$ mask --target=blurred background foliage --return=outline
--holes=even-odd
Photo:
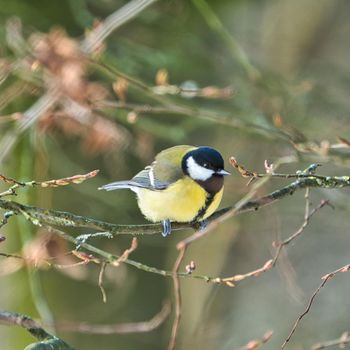
[[[263,160],[273,161],[284,156],[295,156],[296,162],[282,167],[283,171],[292,173],[315,161],[323,163],[320,173],[332,175],[347,175],[349,165],[349,132],[350,44],[349,1],[307,0],[225,0],[159,1],[114,32],[89,55],[84,56],[79,49],[79,42],[105,18],[128,2],[115,0],[14,0],[0,2],[0,92],[1,172],[19,180],[47,180],[100,169],[98,177],[78,186],[55,189],[23,189],[15,199],[20,202],[74,213],[116,223],[144,223],[133,195],[127,191],[103,193],[97,191],[97,187],[109,181],[129,178],[149,162],[162,149],[178,144],[210,145],[221,151],[225,158],[234,155],[250,169],[263,172]],[[337,210],[326,208],[316,215],[303,235],[291,247],[275,269],[261,276],[245,281],[235,288],[212,285],[190,279],[182,280],[183,310],[177,349],[235,349],[273,328],[274,334],[265,349],[278,349],[312,292],[319,285],[321,276],[349,262],[348,191],[313,190],[310,197],[315,206],[321,198],[330,199]],[[74,257],[61,255],[69,246],[18,217],[1,230],[8,239],[0,245],[3,252],[20,252],[37,263],[23,267],[9,259],[0,258],[1,308],[28,314],[46,321],[81,321],[93,323],[135,322],[149,319],[160,310],[163,301],[172,297],[172,280],[124,266],[106,269],[105,284],[108,300],[104,305],[97,283],[99,267],[92,264],[66,269],[51,269],[40,261],[58,254],[62,265],[77,262]],[[230,220],[189,248],[185,261],[195,260],[198,274],[225,276],[250,271],[264,263],[272,253],[272,240],[292,234],[303,221],[304,201],[302,192],[266,208]],[[307,349],[316,342],[338,337],[348,327],[350,302],[346,295],[350,285],[346,275],[340,275],[323,290],[309,315],[303,321],[288,348]],[[168,342],[172,321],[172,316],[155,331],[144,334],[100,336],[59,331],[61,337],[77,349],[165,349]],[[132,259],[170,270],[176,257],[175,244],[189,232],[175,232],[166,240],[160,236],[142,237]],[[50,108],[36,117],[32,126],[20,132],[16,126],[24,117],[23,113],[45,94],[56,100]],[[2,327],[0,331],[1,349],[20,349],[34,340],[22,330]],[[223,206],[233,204],[247,192],[246,181],[237,175],[227,180]],[[108,251],[120,253],[130,245],[129,236],[116,239],[96,241],[96,245]],[[285,185],[286,181],[272,180],[260,190],[260,194]],[[89,232],[72,230],[76,234]]]

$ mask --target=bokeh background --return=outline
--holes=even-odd
[[[295,162],[280,167],[281,172],[293,173],[313,162],[321,162],[320,174],[347,175],[349,171],[349,134],[350,44],[349,1],[307,0],[226,0],[158,1],[114,32],[91,53],[85,56],[79,52],[79,44],[100,22],[128,2],[115,0],[2,0],[0,8],[0,92],[1,173],[20,180],[48,180],[100,169],[99,176],[82,184],[55,189],[21,189],[15,200],[27,204],[67,211],[115,223],[144,223],[133,195],[127,191],[103,193],[96,188],[110,181],[129,178],[152,160],[155,154],[164,148],[179,144],[209,145],[220,150],[226,160],[233,155],[249,169],[264,172],[264,159],[271,161],[291,155]],[[311,190],[310,197],[314,207],[322,199],[330,199],[335,210],[326,207],[315,215],[301,237],[290,245],[276,268],[258,277],[245,280],[234,288],[209,284],[195,279],[181,279],[183,301],[182,316],[177,344],[177,349],[236,349],[272,329],[275,333],[264,349],[279,349],[323,275],[349,262],[350,230],[348,189],[338,190]],[[61,254],[73,248],[21,218],[16,218],[0,230],[7,239],[0,246],[1,252],[23,254],[29,262],[25,265],[0,257],[0,307],[51,322],[125,323],[148,320],[159,311],[164,300],[173,300],[173,280],[122,265],[117,268],[107,268],[104,281],[108,299],[104,305],[98,285],[99,266],[91,264],[63,269],[49,268],[42,260],[49,256],[62,255],[56,263],[71,264],[79,259]],[[305,200],[301,192],[261,210],[230,219],[209,235],[193,244],[187,252],[185,263],[195,260],[198,275],[229,276],[254,270],[270,258],[273,252],[272,241],[293,234],[303,222]],[[289,345],[290,349],[308,349],[317,342],[336,338],[349,329],[349,276],[341,273],[323,289]],[[172,314],[159,328],[146,334],[112,335],[90,335],[58,330],[59,335],[77,349],[166,349],[173,319]],[[159,235],[141,237],[132,259],[170,271],[177,256],[176,243],[192,232],[183,230],[165,239]],[[34,340],[23,329],[0,327],[1,349],[21,349]],[[249,191],[245,180],[232,170],[234,176],[228,179],[222,206],[232,205]],[[57,100],[25,130],[17,127],[30,107],[46,94]],[[106,251],[120,253],[130,245],[130,236],[111,240],[103,239],[93,242]],[[287,180],[271,180],[258,191],[260,195],[288,184]],[[91,230],[69,230],[74,236]]]

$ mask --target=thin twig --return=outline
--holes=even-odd
[[[270,270],[273,266],[273,259],[270,259],[261,267],[257,269],[247,273],[243,274],[238,274],[231,277],[222,278],[218,277],[214,280],[215,283],[220,284],[224,284],[230,287],[234,287],[236,283],[250,277],[256,277],[260,275],[260,274]]]
[[[336,177],[319,176],[309,174],[305,178],[301,178],[282,188],[266,195],[255,200],[251,199],[256,194],[256,189],[261,186],[264,182],[263,180],[268,180],[272,176],[264,176],[248,194],[233,207],[226,208],[221,211],[220,210],[215,213],[208,219],[209,224],[205,230],[198,232],[178,243],[178,247],[189,244],[208,233],[220,223],[225,220],[233,216],[252,210],[256,210],[263,206],[268,205],[286,196],[294,194],[294,191],[310,187],[332,188],[336,187],[340,184],[339,188],[350,185],[350,176]]]
[[[0,157],[0,164],[2,163],[18,140],[19,136],[33,124],[34,124],[39,117],[45,113],[59,100],[60,96],[58,85],[57,84],[46,93],[46,94],[42,96],[27,110],[23,114],[21,119],[17,122],[16,129],[8,131],[2,138],[0,145],[1,152]]]
[[[175,296],[175,300],[176,310],[170,340],[168,347],[168,350],[173,350],[175,346],[177,336],[181,317],[181,295],[179,277],[179,268],[184,258],[187,249],[190,244],[206,235],[210,232],[221,222],[222,217],[228,218],[236,214],[241,207],[249,201],[255,193],[258,187],[262,185],[267,179],[262,179],[259,183],[254,186],[251,190],[242,200],[238,202],[232,210],[230,210],[221,217],[215,219],[211,222],[208,225],[204,230],[200,230],[196,232],[192,235],[185,239],[179,242],[176,247],[179,252],[173,268],[173,279]],[[210,279],[210,282],[218,283],[219,277],[214,279]],[[229,283],[225,284],[229,286]]]
[[[326,205],[331,206],[331,205],[328,200],[321,200],[321,201],[318,206],[316,206],[310,213],[309,209],[308,190],[307,188],[306,197],[306,206],[305,210],[304,221],[297,231],[287,238],[281,242],[274,242],[273,245],[278,248],[277,249],[273,259],[273,265],[275,265],[280,255],[282,248],[287,245],[301,234],[307,226],[312,216]]]
[[[8,184],[12,184],[12,185],[16,184],[22,186],[24,186],[24,183],[22,182],[20,182],[12,178],[5,176],[1,174],[0,175],[0,180]]]
[[[87,254],[80,251],[74,251],[75,255],[79,254],[79,258],[83,260],[84,263],[88,263],[93,262],[99,264],[103,261],[112,265],[120,258],[120,256],[109,253],[85,242],[81,242],[74,237],[62,231],[57,229],[50,226],[45,226],[48,232],[53,233],[74,244],[75,245],[80,244],[81,248],[83,248],[101,257],[103,259],[99,259],[95,256],[91,254]],[[167,277],[174,277],[174,271],[170,271],[161,269],[151,266],[143,264],[137,261],[132,260],[128,258],[128,259],[123,260],[124,263],[146,272],[155,274]],[[191,278],[213,283],[218,283],[216,277],[211,277],[204,275],[189,274],[188,272],[182,272],[178,271],[176,275],[182,278]],[[57,266],[53,264],[49,265]]]
[[[309,312],[314,301],[314,300],[321,289],[321,288],[325,286],[325,284],[337,274],[339,273],[348,272],[350,269],[350,264],[342,267],[322,277],[322,282],[319,286],[314,292],[311,297],[304,312],[298,317],[293,326],[292,329],[287,337],[281,347],[281,350],[284,350],[287,344],[290,340],[303,317]]]
[[[98,285],[100,289],[102,296],[104,304],[105,303],[107,302],[107,296],[105,290],[103,286],[103,278],[104,274],[107,264],[106,262],[102,262],[99,274],[98,283]]]
[[[157,328],[165,321],[168,316],[170,312],[170,302],[165,302],[161,310],[154,316],[150,320],[141,322],[127,323],[108,324],[104,325],[96,324],[79,323],[73,322],[59,322],[54,325],[60,330],[66,330],[66,331],[83,333],[92,334],[119,334],[138,333],[142,333],[149,332]]]
[[[273,258],[265,262],[263,266],[257,269],[247,273],[243,274],[238,274],[230,277],[222,278],[217,278],[214,282],[221,284],[226,284],[227,286],[234,287],[236,283],[250,277],[256,277],[263,273],[268,271],[275,266],[279,257],[283,247],[287,245],[296,238],[302,233],[309,223],[310,219],[315,213],[326,205],[330,205],[328,200],[322,200],[319,205],[309,212],[309,208],[308,189],[306,193],[307,198],[305,212],[304,221],[298,230],[290,236],[281,242],[273,242],[273,246],[277,248]]]
[[[25,259],[21,256],[13,254],[8,254],[1,252],[0,251],[0,256],[2,256],[6,258],[13,258],[23,260]]]
[[[339,338],[332,340],[327,341],[313,345],[311,348],[311,350],[321,350],[329,347],[338,346],[342,349],[345,348],[346,345],[350,343],[350,332],[348,331],[346,332],[344,332]]]
[[[259,348],[270,340],[273,334],[273,332],[274,331],[270,330],[266,332],[261,339],[253,340],[249,341],[245,346],[239,348],[238,350],[255,350]]]
[[[163,108],[162,113],[185,115],[189,117],[198,118],[213,123],[243,130],[253,131],[271,138],[281,139],[289,143],[292,141],[290,135],[273,126],[265,126],[248,122],[243,117],[238,119],[237,115],[233,115],[226,113],[220,113],[216,110],[211,110],[207,108],[196,108],[184,105],[180,105],[174,102],[166,96],[162,95],[156,94],[152,88],[143,82],[128,75],[109,65],[104,64],[103,62],[90,59],[89,62],[93,65],[114,77],[119,77],[126,80],[129,84],[157,102],[162,106],[159,111]],[[118,104],[114,107],[113,102],[106,102],[106,107],[118,108]],[[104,105],[104,101],[98,106],[103,107]],[[160,107],[154,107],[156,111]],[[141,111],[144,109],[141,106]]]
[[[172,275],[173,280],[175,300],[175,313],[170,340],[168,346],[167,350],[173,350],[175,347],[178,331],[181,318],[181,307],[182,303],[180,285],[179,277],[178,273],[185,254],[185,248],[180,250],[180,251],[173,268],[173,277]]]
[[[120,263],[124,262],[128,259],[130,254],[136,250],[138,246],[138,239],[135,237],[133,237],[130,248],[126,249],[118,259],[111,264],[114,266],[119,266],[120,264]]]
[[[242,177],[246,178],[250,178],[253,180],[258,178],[271,177],[276,178],[291,179],[295,178],[296,179],[308,178],[308,177],[312,176],[323,180],[324,176],[315,174],[316,169],[322,164],[316,163],[312,164],[302,171],[298,170],[295,174],[275,173],[276,165],[274,164],[269,164],[266,159],[264,163],[266,173],[258,173],[254,171],[249,170],[243,165],[238,162],[235,157],[231,156],[229,159],[230,164],[235,168]]]
[[[75,175],[68,177],[40,182],[36,181],[20,182],[18,181],[0,174],[0,180],[5,182],[9,184],[13,184],[9,189],[1,193],[0,194],[0,198],[8,195],[16,195],[16,189],[22,187],[32,187],[36,186],[46,188],[52,188],[69,185],[70,184],[79,184],[86,180],[96,176],[100,170],[94,170],[86,174],[80,175]]]
[[[109,16],[100,24],[92,31],[89,34],[82,42],[80,48],[85,54],[89,54],[95,51],[96,47],[97,47],[114,31],[135,17],[139,14],[146,8],[159,0],[132,0]]]

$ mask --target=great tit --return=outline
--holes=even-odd
[[[147,219],[153,222],[161,222],[163,227],[162,235],[165,237],[171,233],[171,221],[178,222],[200,222],[209,217],[219,206],[223,193],[224,176],[231,174],[224,169],[224,161],[220,153],[211,147],[197,147],[186,145],[179,145],[161,151],[155,158],[152,164],[134,176],[131,180],[114,182],[98,188],[109,191],[123,189],[129,189],[136,193],[140,210]]]

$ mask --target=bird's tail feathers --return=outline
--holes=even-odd
[[[141,188],[142,186],[136,182],[132,181],[117,181],[119,182],[115,182],[104,185],[98,188],[99,190],[103,190],[110,191],[122,189],[129,189],[134,190],[138,188]]]

